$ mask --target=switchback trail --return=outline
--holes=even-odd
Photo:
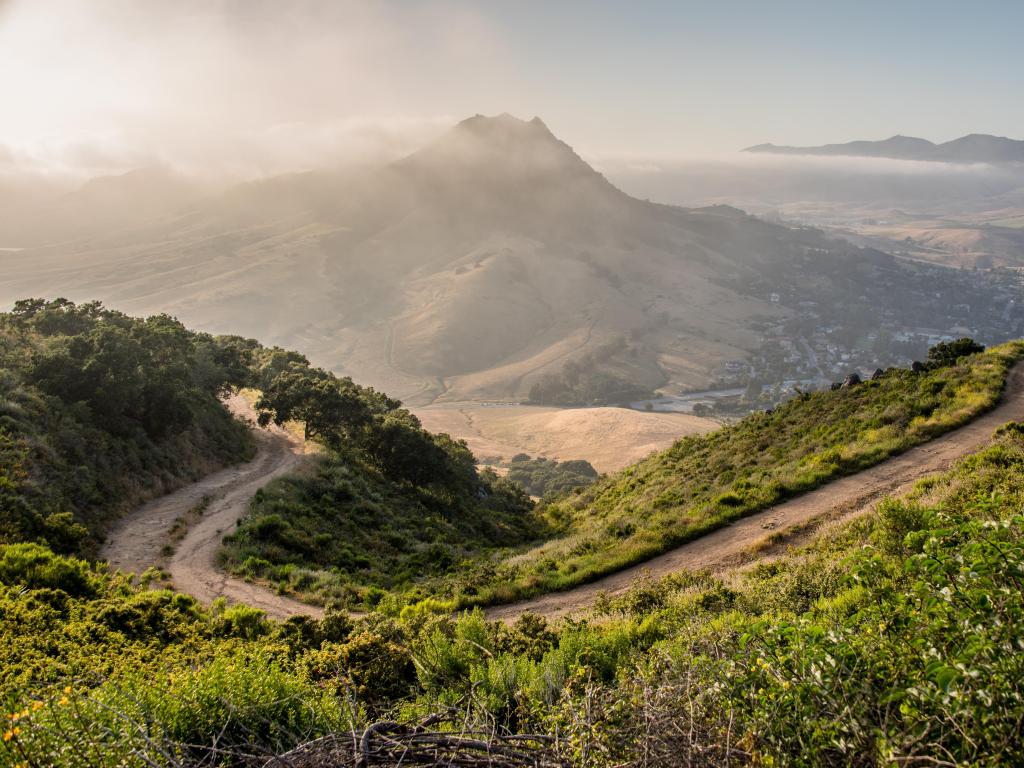
[[[149,502],[123,518],[110,533],[101,553],[112,569],[140,573],[151,566],[163,567],[169,571],[174,588],[192,595],[205,604],[224,596],[230,602],[242,602],[265,611],[270,617],[283,618],[298,614],[320,616],[323,610],[277,594],[268,589],[230,576],[217,565],[216,558],[223,537],[247,511],[249,503],[257,490],[275,478],[297,469],[304,459],[300,442],[279,427],[253,430],[258,452],[250,462],[212,474],[193,484]],[[177,545],[169,559],[163,552],[171,544],[175,525],[187,524],[191,516],[199,516]],[[253,417],[252,407],[239,395],[234,395],[226,403],[232,412],[245,418]]]
[[[580,611],[592,605],[602,593],[613,596],[624,592],[642,580],[659,578],[684,570],[720,570],[741,562],[745,553],[771,543],[771,538],[808,524],[849,519],[871,510],[881,497],[905,493],[921,478],[947,470],[956,460],[985,446],[991,439],[995,429],[1006,422],[1024,420],[1024,363],[1018,363],[1010,371],[1002,399],[994,409],[963,426],[858,473],[844,477],[793,499],[742,519],[654,558],[576,588],[486,610],[487,619],[509,621],[526,611],[556,619]]]

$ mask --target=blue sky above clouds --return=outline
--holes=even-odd
[[[526,118],[538,115],[585,155],[675,157],[730,152],[758,142],[813,144],[906,133],[941,141],[975,131],[1024,138],[1024,2],[673,2],[386,0],[295,1],[0,0],[0,97],[4,102],[0,146],[23,162],[106,167],[152,161],[204,166],[221,161],[229,168],[255,162],[268,172],[334,158],[401,152],[465,115],[507,111]]]

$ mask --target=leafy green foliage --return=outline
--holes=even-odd
[[[0,315],[0,542],[41,541],[62,552],[93,552],[107,522],[127,507],[224,464],[236,463],[251,452],[251,441],[245,428],[234,420],[218,402],[218,394],[236,382],[225,351],[213,337],[190,332],[167,315],[138,320],[93,303],[79,305],[60,299],[20,301],[11,313]]]
[[[277,479],[257,494],[249,515],[241,521],[237,530],[225,539],[224,555],[229,566],[239,575],[270,581],[280,589],[321,600],[353,605],[375,600],[371,587],[409,591],[425,578],[441,576],[465,558],[534,540],[545,528],[532,513],[532,505],[520,490],[490,473],[477,474],[465,448],[454,444],[455,458],[462,458],[463,468],[449,459],[444,471],[422,476],[423,482],[397,482],[368,455],[354,450],[334,452],[320,458],[314,472]]]
[[[429,596],[418,575],[471,556],[481,583],[495,585],[510,577],[487,560],[493,547],[519,544],[539,530],[523,497],[488,473],[477,473],[463,445],[428,433],[394,401],[314,369],[301,356],[241,339],[192,335],[164,317],[139,322],[93,305],[28,302],[0,319],[0,521],[0,764],[44,765],[242,764],[385,717],[406,720],[455,706],[469,726],[556,734],[563,757],[575,765],[737,765],[1022,764],[1020,724],[1024,715],[1024,424],[999,428],[992,445],[901,498],[779,557],[725,578],[686,572],[601,601],[593,618],[553,625],[528,614],[511,626],[486,621],[479,609],[453,618],[451,601]],[[961,423],[995,403],[1008,367],[1023,351],[1018,343],[987,351],[947,349],[919,373],[892,371],[877,381],[798,400],[709,437],[694,439],[547,507],[547,520],[563,532],[541,560],[519,557],[526,589],[576,577],[561,562],[610,567],[618,556],[686,536],[873,462]],[[322,621],[300,617],[278,624],[248,606],[200,606],[188,595],[134,586],[125,576],[54,550],[73,551],[135,492],[126,480],[172,483],[184,475],[166,468],[194,456],[210,463],[245,448],[216,398],[226,386],[263,386],[272,420],[298,401],[319,424],[314,437],[330,447],[309,476],[284,479],[261,492],[231,548],[253,548],[237,566],[299,593],[310,591],[308,578],[378,608],[360,619],[329,610]],[[427,472],[408,459],[410,450],[426,458]],[[75,369],[94,371],[96,377],[80,382]],[[403,584],[402,600],[383,591]]]
[[[955,365],[961,358],[980,353],[984,351],[984,346],[967,337],[948,342],[941,342],[928,349],[927,364],[933,368]]]
[[[6,546],[0,553],[0,583],[9,586],[22,586],[29,589],[49,589],[60,590],[72,596],[84,596],[93,594],[94,590],[90,573],[84,562],[71,560],[55,555],[46,547],[30,543]]]
[[[247,516],[226,540],[221,555],[228,567],[243,577],[272,582],[279,589],[323,602],[375,605],[381,589],[416,591],[418,582],[445,574],[464,559],[538,539],[547,528],[534,513],[532,503],[519,489],[490,472],[477,472],[474,459],[464,442],[425,431],[416,417],[391,398],[309,365],[304,359],[284,359],[275,352],[270,357],[272,366],[253,364],[265,387],[256,404],[262,424],[300,421],[307,439],[315,440],[326,448],[313,471],[277,480],[258,493]]]
[[[338,448],[371,420],[371,410],[366,400],[350,380],[338,380],[326,373],[303,366],[293,366],[272,378],[256,406],[260,412],[259,423],[264,427],[272,420],[279,424],[296,420],[303,424],[305,439],[319,438],[330,448]]]
[[[572,765],[829,765],[930,764],[1014,765],[1024,760],[1018,729],[1024,709],[1023,594],[1024,554],[1024,425],[1001,428],[992,446],[966,459],[947,475],[923,482],[909,499],[886,501],[876,516],[857,519],[780,558],[734,575],[727,584],[709,574],[683,573],[602,602],[594,621],[568,621],[554,628],[538,616],[522,616],[513,626],[486,621],[478,610],[455,618],[436,600],[354,620],[332,611],[321,621],[299,617],[277,625],[250,609],[217,605],[205,610],[187,596],[143,591],[87,563],[22,545],[0,547],[0,701],[7,700],[0,761],[71,765],[80,753],[95,765],[130,765],[210,757],[203,744],[260,755],[282,752],[299,742],[387,718],[408,720],[455,705],[470,726],[558,734],[561,753]],[[62,574],[79,574],[91,587],[83,592]]]
[[[507,463],[508,472],[506,476],[508,480],[520,486],[530,495],[540,497],[561,495],[589,485],[598,478],[598,473],[587,461],[581,460],[558,461],[541,457],[532,458],[525,454],[516,454]]]

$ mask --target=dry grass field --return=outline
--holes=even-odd
[[[566,409],[536,406],[486,406],[479,403],[455,403],[430,406],[414,410],[427,429],[434,432],[445,432],[465,440],[475,455],[482,458],[499,457],[506,459],[518,453],[564,460],[586,459],[600,472],[612,472],[667,447],[682,436],[710,431],[719,427],[716,422],[686,414],[649,413],[614,407],[579,408]]]

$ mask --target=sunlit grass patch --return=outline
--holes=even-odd
[[[463,598],[463,604],[498,603],[572,587],[635,564],[793,496],[812,490],[842,475],[858,471],[969,421],[997,404],[1009,367],[1024,355],[1024,343],[1012,342],[951,364],[919,373],[894,369],[880,379],[849,388],[797,398],[768,414],[756,414],[710,435],[684,438],[672,447],[595,484],[573,498],[556,502],[542,510],[560,537],[499,564],[491,583],[478,586]]]

